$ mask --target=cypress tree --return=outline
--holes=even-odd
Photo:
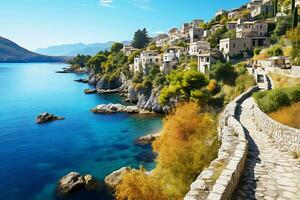
[[[139,30],[136,32],[135,32],[133,40],[132,45],[134,48],[138,48],[140,49],[146,47],[149,43],[150,40],[148,34],[147,30],[144,28],[143,30]]]
[[[275,18],[278,11],[278,0],[274,0],[274,16]]]
[[[299,8],[295,7],[293,13],[292,23],[292,27],[293,29],[297,27],[298,23],[298,9]]]
[[[291,15],[293,18],[293,15],[295,7],[295,0],[291,0]]]

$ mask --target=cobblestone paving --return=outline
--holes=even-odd
[[[257,130],[253,120],[253,98],[249,98],[243,102],[239,109],[239,118],[247,133],[247,138],[249,142],[249,153],[247,158],[245,170],[233,199],[240,200],[250,199],[281,200],[289,199],[300,200],[300,165],[299,160],[295,159],[287,152],[280,152],[275,146],[272,141],[267,135],[263,133],[263,130]]]

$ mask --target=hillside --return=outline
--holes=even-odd
[[[12,62],[63,62],[67,60],[69,58],[65,57],[57,57],[47,56],[35,53],[30,51],[26,49],[7,39],[0,36],[0,62],[5,62],[3,63]]]
[[[110,41],[109,42],[101,43],[84,44],[82,43],[73,44],[61,45],[52,46],[45,48],[40,48],[34,51],[36,52],[36,53],[49,55],[54,56],[75,56],[79,54],[88,55],[92,55],[92,56],[96,54],[100,51],[109,50],[114,42]],[[123,44],[127,44],[130,42],[124,41]]]

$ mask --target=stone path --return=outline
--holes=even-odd
[[[300,165],[299,160],[295,159],[287,152],[280,152],[275,146],[272,141],[263,131],[257,130],[253,120],[253,99],[248,97],[239,108],[239,114],[238,118],[244,127],[247,133],[247,138],[249,142],[249,153],[247,158],[245,170],[241,178],[238,188],[235,193],[233,199],[239,200],[254,199],[258,199],[273,200],[271,199],[282,200],[289,199],[300,200]]]

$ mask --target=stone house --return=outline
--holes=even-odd
[[[123,51],[124,55],[128,56],[135,51],[138,51],[139,49],[134,48],[130,45],[124,45],[123,50],[122,48],[122,53]]]
[[[149,70],[149,66],[152,65],[160,65],[161,61],[161,59],[160,55],[158,51],[146,50],[148,51],[143,51],[140,55],[140,56],[135,58],[134,61],[134,72],[138,72],[142,70],[142,71],[144,74],[148,74]]]
[[[252,37],[261,37],[265,36],[268,31],[268,23],[262,20],[259,20],[255,21],[248,21],[237,24],[236,31],[236,36],[237,38]]]
[[[223,28],[224,25],[218,24],[214,25],[213,25],[210,30],[211,33],[213,33],[217,30]]]
[[[237,55],[243,54],[245,52],[252,50],[252,42],[251,38],[226,38],[228,39],[224,39],[220,40],[219,50],[223,53],[224,56],[228,59]]]
[[[264,0],[259,4],[258,2],[258,4],[251,7],[250,6],[251,16],[252,18],[256,17],[260,15],[268,15],[273,14],[274,5],[273,4],[272,0]]]
[[[166,50],[163,55],[163,59],[162,64],[160,67],[160,71],[161,71],[165,74],[167,74],[171,72],[169,71],[176,69],[176,68],[179,64],[179,60],[181,56],[182,55],[186,52],[185,51],[183,47],[178,47],[174,46],[176,47],[171,47],[167,49]]]
[[[237,22],[235,21],[229,21],[231,22],[227,22],[226,26],[227,30],[232,30],[236,29],[237,25]]]
[[[200,40],[201,40],[201,39],[204,35],[204,29],[199,27],[191,27],[189,31],[190,43],[196,42]]]
[[[229,11],[227,15],[228,15],[228,19],[233,19],[239,16],[240,14],[240,10],[238,9],[234,9],[230,11]]]
[[[195,27],[200,27],[201,24],[204,24],[204,20],[200,19],[195,19],[191,22],[191,26],[197,28]]]
[[[209,50],[210,48],[210,43],[206,41],[198,41],[196,42],[190,43],[189,50],[189,54],[193,56],[197,56],[199,52],[199,51],[204,50]]]

